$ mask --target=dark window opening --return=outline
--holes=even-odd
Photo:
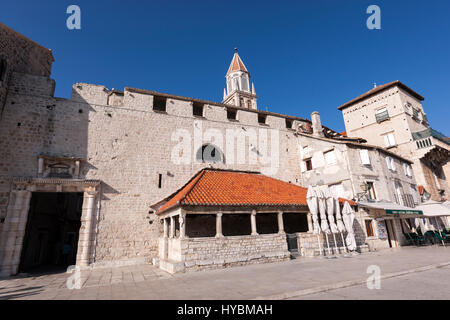
[[[307,215],[308,214],[299,212],[294,213],[288,212],[290,213],[283,213],[283,219],[284,229],[286,233],[290,234],[292,233],[305,232],[309,231],[308,228]]]
[[[230,236],[251,235],[251,220],[250,214],[224,214],[222,217],[222,231],[224,236]]]
[[[256,215],[256,225],[258,234],[272,234],[277,233],[279,232],[278,221],[277,213],[262,213]]]
[[[42,272],[66,270],[68,266],[76,264],[76,260],[79,232],[81,224],[81,214],[83,198],[83,193],[33,193],[31,199],[29,211],[20,262],[19,272]]]
[[[216,215],[212,214],[187,214],[186,217],[186,236],[191,238],[200,237],[214,237],[216,234]]]
[[[312,164],[312,159],[309,159],[305,160],[306,169],[307,171],[311,171],[313,169]]]
[[[224,158],[223,154],[220,150],[220,149],[213,145],[209,144],[205,145],[204,145],[197,151],[196,158],[198,161],[207,162],[224,162]]]
[[[200,103],[194,102],[193,105],[193,114],[194,116],[203,117],[203,107],[204,105]]]
[[[237,111],[235,110],[228,109],[227,112],[227,119],[232,120],[237,120]]]
[[[162,188],[162,174],[159,174],[158,177],[158,188]]]
[[[285,119],[286,127],[286,128],[291,129],[292,129],[293,125],[293,121],[290,119]]]
[[[4,81],[5,79],[7,64],[6,60],[4,59],[0,59],[0,81]]]
[[[258,123],[261,124],[266,124],[266,117],[267,119],[266,115],[259,114],[258,117]]]
[[[166,105],[167,99],[164,97],[158,96],[154,96],[153,105],[153,110],[156,111],[165,112],[166,110]]]

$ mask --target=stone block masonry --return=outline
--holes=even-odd
[[[196,238],[174,239],[161,239],[159,240],[169,242],[169,246],[168,260],[161,259],[160,264],[160,268],[171,273],[189,271],[196,271],[208,269],[214,269],[247,265],[257,263],[262,263],[282,261],[286,261],[290,259],[290,254],[287,249],[286,234],[265,234],[267,235],[247,236],[233,236],[217,238]]]

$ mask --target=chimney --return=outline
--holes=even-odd
[[[324,135],[319,112],[315,111],[311,114],[311,117],[313,133],[314,136],[319,136],[323,137]]]

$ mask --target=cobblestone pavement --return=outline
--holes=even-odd
[[[67,289],[66,281],[73,274],[61,273],[41,275],[23,275],[0,279],[0,299],[153,299],[234,299],[277,298],[286,294],[290,298],[296,298],[294,293],[300,290],[308,290],[350,281],[368,279],[367,268],[372,265],[380,266],[382,275],[406,271],[437,264],[450,265],[450,248],[435,247],[412,247],[368,253],[348,258],[340,257],[336,259],[314,258],[302,258],[285,262],[254,265],[207,271],[171,275],[149,265],[130,266],[89,270],[81,272],[82,289]],[[386,285],[400,277],[382,280]],[[432,270],[446,272],[450,268],[444,267]],[[421,275],[426,275],[429,271],[415,273],[420,280]],[[431,282],[428,287],[432,290],[437,283]],[[450,299],[450,292],[445,295],[439,295]],[[324,298],[328,296],[317,294],[318,298]],[[305,299],[312,297],[304,295]],[[403,293],[399,292],[399,299]],[[380,295],[374,297],[380,299]]]

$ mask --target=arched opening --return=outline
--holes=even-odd
[[[224,162],[224,156],[221,150],[217,147],[211,144],[204,144],[197,152],[196,157],[197,161],[206,162],[214,162],[212,163],[220,162]]]

